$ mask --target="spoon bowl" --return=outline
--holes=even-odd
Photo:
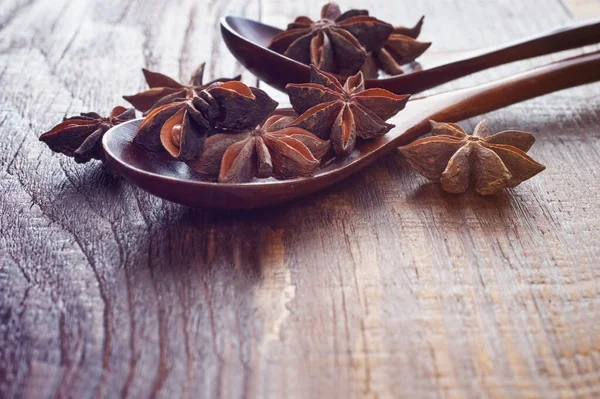
[[[427,52],[419,58],[419,65],[409,65],[405,74],[397,76],[365,80],[366,88],[378,87],[400,94],[414,94],[467,75],[496,66],[512,62],[596,43],[600,41],[600,20],[591,21],[495,47],[459,53],[439,53]],[[226,44],[236,59],[262,81],[283,92],[287,83],[307,83],[310,79],[310,67],[267,48],[274,36],[281,32],[280,29],[248,19],[240,17],[229,16],[221,19],[221,33]]]
[[[406,144],[429,131],[429,119],[441,122],[453,122],[478,115],[547,93],[600,80],[600,51],[557,62],[493,82],[410,101],[404,110],[389,121],[397,126],[384,136],[375,139],[358,142],[353,153],[349,157],[337,158],[326,164],[313,177],[280,181],[273,179],[264,179],[249,183],[228,184],[205,181],[185,164],[175,160],[166,153],[149,153],[131,142],[142,119],[138,119],[118,125],[109,130],[102,139],[107,164],[133,184],[157,196],[171,201],[194,206],[241,209],[262,207],[279,203],[310,194],[329,186],[357,172],[400,145]],[[285,114],[293,113],[289,108],[275,111]]]
[[[103,140],[107,163],[112,169],[138,187],[154,195],[170,201],[192,206],[216,208],[244,209],[262,207],[287,201],[294,198],[308,194],[328,185],[323,180],[317,188],[311,179],[300,179],[281,181],[270,179],[257,180],[251,183],[237,184],[218,183],[206,180],[187,165],[172,158],[167,152],[153,153],[144,150],[132,142],[136,132],[143,119],[137,119],[116,126],[106,133]],[[275,111],[282,114],[294,113],[292,109],[284,109]]]

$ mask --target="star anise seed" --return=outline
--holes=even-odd
[[[228,78],[219,78],[207,83],[202,84],[205,67],[205,63],[203,63],[193,72],[188,85],[182,84],[167,76],[160,73],[150,71],[146,69],[142,69],[147,83],[150,88],[143,92],[129,96],[122,97],[129,102],[137,109],[141,111],[146,115],[155,109],[166,104],[188,100],[192,98],[201,91],[207,88],[216,82],[236,81],[240,79],[239,75],[232,79]]]
[[[321,157],[329,150],[329,143],[322,140],[305,130],[293,127],[284,127],[292,119],[275,115],[266,120],[261,126],[238,134],[228,134],[222,133],[211,136],[205,141],[205,149],[200,159],[189,165],[199,173],[212,177],[217,177],[219,182],[226,183],[238,183],[249,182],[255,177],[264,178],[273,176],[278,179],[287,179],[312,175],[319,165]]]
[[[40,136],[40,140],[47,144],[52,151],[62,153],[73,158],[78,163],[85,163],[92,159],[104,160],[104,153],[101,142],[104,134],[112,127],[124,122],[135,118],[135,111],[132,107],[128,109],[121,106],[116,106],[111,112],[109,116],[105,118],[94,112],[83,113],[79,116],[65,118],[62,122]]]
[[[492,195],[504,188],[513,187],[543,171],[545,167],[534,160],[525,153],[536,140],[531,134],[514,130],[505,131],[490,135],[485,119],[476,126],[473,136],[469,136],[460,126],[450,123],[438,123],[431,120],[432,136],[421,139],[399,149],[411,166],[424,176],[432,180],[440,181],[444,190],[453,193],[464,193],[469,185],[474,186],[476,192],[483,195]]]
[[[186,161],[197,159],[203,150],[204,141],[211,129],[212,121],[217,114],[218,105],[207,91],[201,91],[199,96],[194,96],[192,99],[163,105],[153,110],[140,125],[133,140],[134,143],[150,151],[156,152],[167,150],[171,156],[179,160]]]
[[[293,23],[288,25],[288,29],[274,37],[269,48],[295,60],[307,64],[314,64],[322,70],[348,76],[356,73],[363,64],[369,51],[379,49],[393,29],[391,25],[370,16],[366,10],[351,10],[342,14],[337,3],[328,3],[321,9],[321,19],[316,22],[305,16],[298,17]]]
[[[223,83],[216,82],[190,99],[160,106],[151,112],[140,125],[134,139],[135,143],[151,151],[158,151],[167,150],[174,158],[184,161],[192,161],[199,158],[203,150],[205,138],[216,130],[233,130],[237,131],[256,127],[262,121],[277,107],[278,103],[273,100],[262,90],[249,87],[240,81],[231,81]]]
[[[350,155],[354,148],[356,138],[368,139],[383,135],[389,131],[395,125],[384,122],[404,108],[408,100],[409,95],[397,95],[386,90],[378,88],[369,89],[365,90],[363,77],[361,72],[347,79],[343,87],[333,75],[319,70],[312,65],[311,83],[305,84],[288,84],[286,87],[292,106],[300,116],[290,125],[305,129],[324,139],[329,139],[336,154],[342,156]]]
[[[248,86],[241,82],[235,81],[223,83],[216,83],[206,90],[216,101],[219,106],[218,111],[218,115],[215,119],[215,127],[221,129],[228,129],[241,130],[254,128],[276,109],[278,103],[271,98],[267,93],[260,89]]]

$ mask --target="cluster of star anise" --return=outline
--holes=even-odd
[[[135,144],[151,152],[165,151],[175,159],[186,163],[193,169],[207,178],[226,183],[248,182],[256,178],[286,179],[313,175],[326,155],[342,157],[351,154],[357,141],[383,135],[395,126],[385,122],[405,107],[409,95],[397,95],[382,89],[365,89],[362,72],[348,78],[342,87],[336,77],[313,66],[310,83],[288,85],[287,90],[296,114],[285,116],[276,112],[277,103],[260,89],[248,86],[236,79],[221,78],[206,84],[202,83],[203,64],[193,75],[188,85],[183,85],[162,74],[143,70],[149,89],[135,95],[123,97],[146,115],[133,140]],[[107,119],[93,112],[68,119],[40,137],[54,150],[74,157],[79,163],[103,156],[100,139],[109,128],[134,117],[134,110],[117,107]]]
[[[233,79],[221,78],[206,84],[202,83],[203,64],[194,73],[188,85],[183,85],[164,75],[143,70],[150,89],[125,98],[146,115],[134,138],[135,144],[151,152],[165,151],[175,159],[185,162],[193,169],[207,178],[223,183],[243,183],[258,178],[288,179],[311,176],[326,157],[344,157],[353,153],[356,142],[384,135],[394,126],[386,121],[404,108],[410,96],[395,94],[380,88],[365,89],[362,71],[348,78],[343,86],[333,74],[322,71],[312,64],[310,84],[289,84],[286,88],[296,115],[284,115],[276,111],[277,103],[263,91]],[[513,187],[542,171],[544,167],[526,154],[535,140],[531,134],[512,130],[491,135],[484,121],[477,125],[472,137],[456,124],[432,122],[432,136],[418,140],[400,149],[414,168],[428,178],[440,181],[444,190],[455,193],[463,192],[472,185],[479,194],[493,194],[506,187]],[[68,118],[40,137],[52,150],[73,157],[78,162],[105,158],[100,140],[109,128],[134,118],[136,111],[119,106],[114,108],[107,118],[92,112]]]
[[[52,150],[74,158],[77,163],[84,163],[94,159],[104,160],[104,153],[101,142],[103,135],[111,128],[119,124],[135,118],[135,109],[118,106],[113,109],[108,117],[103,117],[95,112],[82,113],[78,116],[64,118],[62,122],[40,136],[40,140],[46,143]],[[198,95],[204,89],[218,82],[225,82],[240,79],[240,75],[232,79],[221,78],[205,84],[202,83],[205,64],[203,62],[193,73],[188,85],[184,85],[165,75],[144,69],[143,72],[150,89],[132,96],[124,96],[135,108],[146,114],[163,105],[175,103],[180,104],[199,103]],[[165,116],[164,112],[161,116]]]
[[[138,129],[133,142],[150,151],[165,150],[176,159],[187,162],[193,169],[205,176],[223,183],[237,183],[248,182],[254,179],[271,177],[282,179],[308,176],[314,173],[322,156],[329,150],[329,144],[308,131],[298,127],[289,127],[290,118],[275,115],[270,117],[278,104],[263,91],[238,81],[214,83],[198,92],[190,99],[177,101],[159,106],[149,113]]]
[[[360,70],[368,78],[378,78],[378,68],[393,76],[404,73],[401,66],[412,62],[430,47],[431,43],[416,41],[423,24],[423,16],[413,28],[395,27],[390,24],[370,16],[368,11],[353,9],[342,13],[338,5],[332,2],[325,5],[321,11],[321,20],[315,21],[303,15],[288,25],[287,29],[274,37],[269,47],[273,50],[297,61],[307,64],[313,64],[323,71],[345,76],[355,75]]]
[[[272,41],[271,48],[299,61],[312,64],[310,83],[290,84],[286,87],[295,115],[286,116],[276,111],[278,104],[263,91],[240,82],[240,77],[219,79],[203,84],[204,63],[195,70],[188,84],[182,84],[165,75],[142,69],[149,89],[125,98],[145,116],[133,140],[135,144],[151,152],[165,151],[176,160],[186,162],[192,169],[210,179],[223,183],[245,183],[257,178],[287,179],[312,176],[325,158],[350,156],[357,142],[385,135],[394,125],[386,122],[405,107],[409,96],[395,94],[380,88],[365,89],[364,77],[366,73],[377,73],[375,65],[391,74],[402,74],[401,65],[411,62],[431,45],[415,41],[423,25],[423,17],[414,28],[394,27],[371,16],[364,10],[350,10],[342,14],[336,3],[329,3],[322,8],[321,20],[314,22],[307,17],[300,17]],[[484,121],[477,126],[473,136],[468,136],[458,125],[432,122],[433,136],[416,141],[400,149],[411,165],[428,178],[440,180],[446,192],[464,192],[470,184],[481,194],[492,194],[505,187],[514,187],[545,168],[525,154],[535,140],[530,134],[517,131],[506,131],[490,135]],[[105,158],[100,139],[111,127],[135,118],[135,111],[120,106],[114,108],[107,118],[93,112],[65,119],[40,137],[52,150],[73,157],[78,163]],[[343,86],[334,73],[347,76]]]
[[[174,95],[165,88],[167,84],[174,86],[166,77],[160,77],[161,85],[149,83],[153,87],[148,91],[126,98],[143,111],[149,111],[136,134],[133,142],[149,151],[166,151],[175,159],[186,162],[191,168],[208,178],[224,183],[248,182],[256,178],[268,178],[285,179],[310,176],[315,172],[324,157],[333,149],[332,156],[347,156],[353,151],[357,138],[367,139],[385,134],[394,126],[385,121],[405,107],[409,96],[400,96],[381,89],[365,89],[362,73],[349,78],[343,87],[333,75],[320,71],[313,66],[311,83],[288,85],[288,92],[297,116],[285,116],[274,112],[278,104],[263,91],[235,80],[214,82],[197,88],[179,89],[182,94]]]

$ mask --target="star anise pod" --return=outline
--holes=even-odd
[[[320,139],[311,133],[301,128],[287,126],[293,118],[275,115],[267,119],[262,125],[238,134],[221,133],[211,136],[206,140],[205,149],[200,160],[189,165],[201,174],[217,178],[220,183],[239,183],[248,182],[256,177],[261,178],[274,177],[278,179],[286,179],[311,176],[320,164],[320,160],[329,148],[329,142]]]
[[[68,118],[64,118],[62,122],[40,136],[40,141],[45,142],[52,151],[62,153],[73,158],[78,163],[85,163],[92,159],[104,159],[104,153],[101,142],[104,134],[112,127],[124,122],[135,118],[135,111],[132,107],[128,109],[122,106],[118,106],[113,109],[108,117],[103,117],[95,112],[83,113],[78,116]]]
[[[336,154],[342,156],[349,155],[353,150],[357,137],[368,139],[383,135],[396,125],[385,122],[404,108],[410,95],[397,95],[386,90],[378,88],[369,89],[365,90],[363,76],[361,72],[347,79],[343,87],[333,75],[319,70],[312,65],[311,83],[305,84],[288,84],[286,87],[292,106],[300,116],[291,124],[309,131],[324,139],[329,139]]]
[[[147,83],[150,89],[134,95],[122,97],[137,109],[141,111],[146,115],[155,109],[163,105],[192,99],[198,93],[216,82],[224,82],[241,79],[239,75],[233,79],[227,78],[219,78],[207,83],[203,84],[203,77],[205,66],[203,62],[193,73],[187,85],[182,84],[167,76],[160,73],[150,71],[146,69],[142,69]]]
[[[422,42],[415,40],[420,33],[424,20],[423,16],[413,28],[395,27],[392,33],[381,48],[373,52],[377,63],[381,69],[391,75],[396,75],[404,73],[400,66],[413,62],[427,50],[431,46],[431,42]]]
[[[506,187],[513,187],[543,171],[545,167],[534,160],[525,153],[536,140],[531,134],[514,130],[502,131],[491,136],[484,119],[476,126],[473,136],[469,136],[460,126],[450,123],[438,123],[431,120],[432,136],[421,139],[399,149],[413,168],[429,179],[440,181],[444,190],[453,193],[464,193],[469,185],[474,186],[476,192],[483,195],[491,195]]]
[[[348,76],[356,73],[364,63],[368,51],[378,50],[394,29],[391,25],[368,15],[367,10],[350,10],[342,14],[338,5],[332,2],[327,4],[321,9],[321,20],[315,21],[305,16],[298,17],[294,22],[288,25],[288,29],[274,37],[269,47],[273,50],[293,59],[306,64],[315,64],[319,69],[344,76]]]
[[[240,81],[230,81],[225,83],[217,82],[196,94],[190,99],[160,106],[147,115],[145,119],[139,127],[133,142],[150,151],[158,151],[167,150],[172,157],[183,161],[191,161],[200,157],[204,147],[204,142],[207,136],[216,130],[247,129],[257,126],[278,105],[265,92],[259,89],[249,87]]]
[[[133,140],[134,143],[150,151],[156,152],[167,150],[171,156],[179,160],[188,161],[199,157],[211,125],[209,121],[211,115],[215,115],[218,109],[213,98],[207,96],[205,92],[201,92],[199,96],[195,96],[191,99],[163,105],[155,109],[148,114],[140,125]]]

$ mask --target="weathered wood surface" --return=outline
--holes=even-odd
[[[409,169],[400,155],[390,156],[349,180],[314,196],[266,210],[238,212],[191,209],[157,199],[108,174],[97,164],[79,165],[46,149],[37,137],[64,115],[86,110],[108,111],[121,97],[144,88],[140,66],[185,78],[201,60],[210,61],[210,77],[242,72],[219,39],[218,18],[228,14],[246,15],[281,27],[296,14],[316,14],[322,1],[230,0],[193,0],[144,2],[127,0],[2,0],[0,14],[0,398],[180,397],[471,398],[600,398],[600,85],[596,84],[550,95],[486,115],[493,130],[515,127],[536,133],[538,140],[530,154],[549,168],[523,186],[491,198],[447,195]],[[427,14],[423,38],[435,41],[433,50],[478,48],[546,30],[598,11],[598,0],[491,1],[435,0],[408,2],[379,0],[368,3],[374,14],[406,25]],[[562,56],[556,55],[491,70],[447,85],[445,89],[481,82]],[[477,120],[462,123],[471,129]]]

